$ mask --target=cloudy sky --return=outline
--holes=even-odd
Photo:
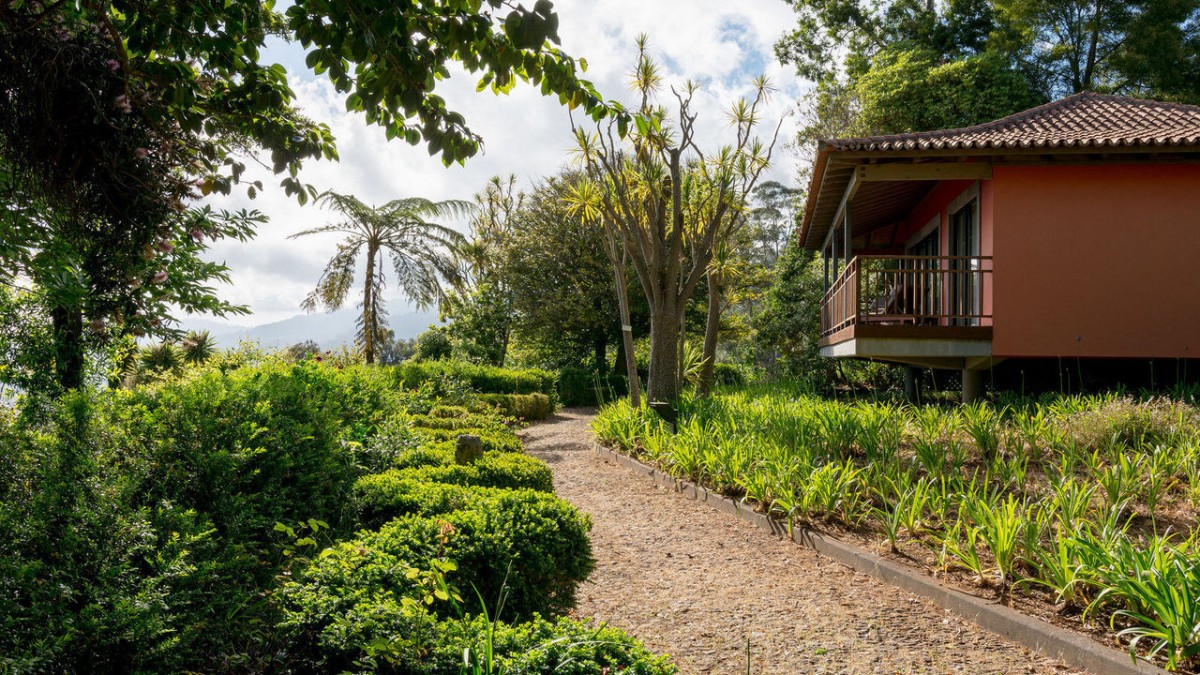
[[[764,72],[777,90],[766,118],[771,127],[791,109],[806,85],[773,58],[772,44],[795,20],[787,3],[778,0],[556,0],[563,50],[589,61],[587,76],[605,97],[629,101],[629,74],[635,59],[634,39],[641,33],[649,35],[652,55],[660,64],[667,83],[697,82],[702,86],[694,104],[700,115],[702,145],[714,147],[731,139],[722,112],[737,98],[751,94],[751,78]],[[359,115],[345,112],[344,105],[327,80],[305,70],[300,46],[278,43],[269,48],[266,59],[287,66],[298,101],[307,115],[330,126],[337,140],[341,162],[309,162],[301,177],[318,188],[354,194],[368,203],[382,203],[401,196],[469,199],[494,175],[515,174],[525,185],[557,170],[566,160],[571,141],[568,113],[555,99],[541,97],[533,87],[521,86],[505,97],[475,93],[476,78],[463,74],[440,83],[438,91],[484,140],[484,154],[448,169],[422,147],[386,141],[381,128],[367,126]],[[278,191],[269,189],[255,200],[236,195],[211,202],[221,208],[256,208],[271,219],[251,243],[218,243],[211,255],[232,267],[233,284],[220,290],[226,299],[249,306],[255,314],[235,320],[251,326],[298,315],[300,302],[316,282],[337,241],[336,235],[288,241],[290,234],[331,221],[334,215],[315,206],[301,207]],[[797,161],[790,149],[780,148],[770,178],[790,183]],[[407,312],[405,299],[392,289],[387,296],[392,315]],[[785,119],[781,140],[790,136],[795,124]],[[278,183],[264,174],[261,178],[268,187]]]

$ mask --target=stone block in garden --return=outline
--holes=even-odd
[[[462,465],[472,464],[483,456],[483,446],[481,438],[476,435],[464,434],[457,437],[455,451],[455,463]]]

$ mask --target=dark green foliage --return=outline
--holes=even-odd
[[[514,215],[515,226],[502,252],[504,274],[510,278],[515,345],[526,363],[555,367],[587,365],[591,370],[607,370],[608,351],[620,340],[618,307],[612,266],[605,252],[603,229],[572,210],[568,202],[572,182],[579,178],[578,174],[563,172],[535,184]],[[639,332],[648,327],[648,318],[643,310],[644,300],[635,292],[634,324]],[[638,286],[631,270],[628,283]]]
[[[811,384],[822,384],[828,381],[832,367],[830,360],[822,358],[819,352],[820,304],[824,295],[821,264],[813,255],[797,246],[786,248],[779,260],[777,281],[767,294],[762,313],[756,318],[757,336],[760,351],[766,355],[769,363],[767,370],[772,376],[802,379]]]
[[[505,434],[497,434],[489,429],[470,427],[458,427],[446,429],[437,429],[423,428],[419,430],[421,436],[431,442],[448,441],[452,443],[461,435],[467,434],[480,436],[485,451],[501,453],[521,453],[524,449],[519,439],[510,432]]]
[[[426,382],[444,379],[457,379],[465,382],[478,393],[510,393],[517,394],[542,393],[556,399],[555,373],[549,371],[534,369],[517,370],[455,362],[439,361],[409,361],[395,367],[394,376],[406,388],[416,388]]]
[[[0,409],[0,589],[0,670],[7,672],[333,672],[370,668],[399,673],[457,672],[464,645],[478,646],[478,622],[459,611],[479,611],[471,586],[478,586],[492,609],[503,588],[510,594],[504,620],[564,612],[592,567],[588,518],[553,495],[550,467],[522,453],[489,451],[472,466],[455,465],[453,439],[431,441],[426,434],[455,436],[465,430],[419,428],[416,424],[466,423],[499,448],[520,450],[519,440],[478,402],[445,406],[399,390],[390,370],[305,364],[242,367],[227,375],[200,370],[185,380],[129,391],[69,393],[51,407],[45,421],[35,428]],[[528,643],[587,635],[585,626],[537,621],[529,626],[497,625],[502,656],[544,673],[574,655],[565,672],[597,673],[606,665],[659,663],[614,632],[612,646]],[[459,607],[438,599],[442,574],[466,601]],[[378,530],[344,540],[356,528],[395,519]],[[419,403],[428,416],[405,412]]]
[[[355,499],[364,513],[385,512],[398,489],[403,492],[405,480],[421,483],[441,483],[458,485],[515,489],[527,488],[545,492],[553,492],[552,472],[544,463],[527,455],[515,454],[504,454],[485,452],[484,457],[472,465],[459,465],[451,463],[437,465],[428,464],[401,469],[395,469],[362,477],[354,485]]]
[[[239,369],[226,377],[210,371],[186,381],[137,390],[71,394],[60,401],[50,421],[28,432],[7,423],[1,433],[0,520],[6,535],[0,543],[0,617],[0,651],[22,670],[37,666],[50,671],[171,671],[219,668],[258,670],[271,656],[275,607],[260,594],[274,585],[281,557],[274,524],[320,519],[339,529],[356,520],[349,493],[359,471],[353,447],[399,409],[402,397],[379,371],[357,368],[339,370],[308,364]]]
[[[507,353],[512,320],[511,304],[507,293],[501,285],[483,281],[471,289],[450,294],[442,306],[442,319],[449,322],[447,333],[451,340],[453,357],[464,362],[490,366],[502,366]]]
[[[497,625],[493,638],[493,648],[498,657],[498,665],[502,672],[544,675],[604,675],[608,673],[628,675],[671,675],[678,672],[667,657],[655,656],[620,630],[565,618],[553,621],[538,618],[522,625]],[[463,649],[469,648],[475,653],[480,653],[488,626],[481,616],[465,623],[451,622],[443,623],[441,643],[421,672],[431,674],[459,675],[454,657],[461,659]]]
[[[559,371],[558,386],[559,398],[565,407],[595,406],[628,394],[628,383],[623,375],[613,372],[600,377],[592,369],[577,368],[564,368]]]
[[[359,507],[362,524],[368,527],[378,527],[398,516],[414,514],[426,516],[479,507],[486,501],[512,490],[508,489],[424,481],[424,474],[398,471],[363,478],[355,486],[355,496]]]
[[[743,385],[745,382],[745,377],[742,370],[733,364],[719,363],[714,364],[714,380],[717,384],[724,385]]]
[[[417,336],[411,359],[415,361],[439,361],[451,358],[453,351],[453,344],[445,327],[432,327]]]
[[[400,675],[461,675],[465,649],[477,657],[483,653],[491,628],[491,642],[498,672],[537,675],[601,675],[621,673],[628,675],[675,675],[678,671],[666,656],[657,656],[619,629],[564,617],[552,621],[539,617],[516,625],[500,622],[490,624],[484,616],[439,621],[429,609],[389,598],[358,607],[358,611],[324,627],[316,642],[320,649],[312,654],[309,663],[321,667],[321,672],[336,672],[357,667],[353,672],[376,672]],[[308,616],[295,615],[294,629],[322,629],[320,625],[302,623]]]
[[[855,86],[859,107],[858,125],[860,134],[899,133],[964,127],[1001,118],[1031,108],[1044,102],[1033,90],[1024,75],[993,53],[942,63],[933,52],[919,50],[889,49],[877,55],[870,70],[859,77]]]
[[[446,581],[460,589],[476,588],[490,606],[497,602],[503,588],[507,592],[506,619],[528,619],[535,613],[559,613],[574,605],[575,588],[591,571],[594,564],[588,539],[589,519],[567,503],[548,495],[526,490],[496,492],[480,499],[473,509],[444,512],[434,517],[411,515],[398,518],[374,532],[365,532],[358,539],[335,545],[300,574],[295,585],[286,589],[288,622],[301,625],[318,640],[340,625],[359,622],[362,614],[372,615],[379,603],[395,602],[409,592],[403,571],[407,568],[422,568],[430,560],[445,558],[457,563],[457,570],[446,573]],[[480,611],[477,603],[468,589],[463,602],[474,611]],[[437,607],[445,614],[450,607]]]
[[[503,415],[527,421],[532,420],[543,420],[549,418],[554,412],[554,408],[549,397],[540,393],[531,394],[483,394],[479,396],[480,400],[497,408]]]

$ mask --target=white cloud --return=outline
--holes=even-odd
[[[711,148],[730,140],[723,112],[736,98],[751,94],[750,79],[764,71],[778,90],[765,117],[771,128],[792,105],[804,84],[774,59],[772,44],[794,19],[788,4],[777,0],[747,0],[735,3],[719,0],[562,0],[556,4],[563,50],[589,62],[587,76],[606,97],[628,100],[628,74],[634,64],[636,35],[646,33],[668,84],[692,80],[702,85],[693,105],[700,114],[701,144]],[[507,96],[475,93],[475,78],[460,73],[438,87],[450,107],[463,113],[472,129],[484,137],[484,153],[459,166],[445,167],[422,146],[410,146],[400,141],[387,142],[381,128],[367,126],[359,115],[346,113],[341,98],[327,81],[303,69],[303,53],[296,45],[277,45],[268,50],[265,57],[287,65],[298,103],[307,115],[329,125],[337,139],[341,162],[309,162],[301,179],[318,187],[354,194],[367,202],[381,203],[397,197],[418,195],[433,199],[469,199],[493,175],[514,173],[525,183],[554,172],[566,162],[571,140],[568,113],[555,99],[542,97],[534,87],[520,86]],[[214,207],[258,209],[271,218],[254,241],[243,243],[221,242],[213,248],[213,259],[226,261],[232,269],[233,285],[220,290],[224,298],[251,306],[255,323],[275,321],[298,313],[301,300],[314,285],[338,238],[332,235],[289,240],[288,235],[332,221],[336,214],[312,206],[302,207],[273,187],[279,182],[264,171],[259,177],[269,189],[253,201],[239,195],[213,200]],[[786,182],[794,173],[794,157],[779,147],[771,177]],[[406,301],[394,290],[388,297],[394,312],[400,312]],[[786,123],[781,139],[789,138],[791,126]]]

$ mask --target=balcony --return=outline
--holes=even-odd
[[[984,256],[885,256],[863,255],[852,259],[824,295],[821,311],[821,351],[824,356],[872,358],[933,367],[972,368],[990,360],[992,331],[991,298],[992,258]]]

